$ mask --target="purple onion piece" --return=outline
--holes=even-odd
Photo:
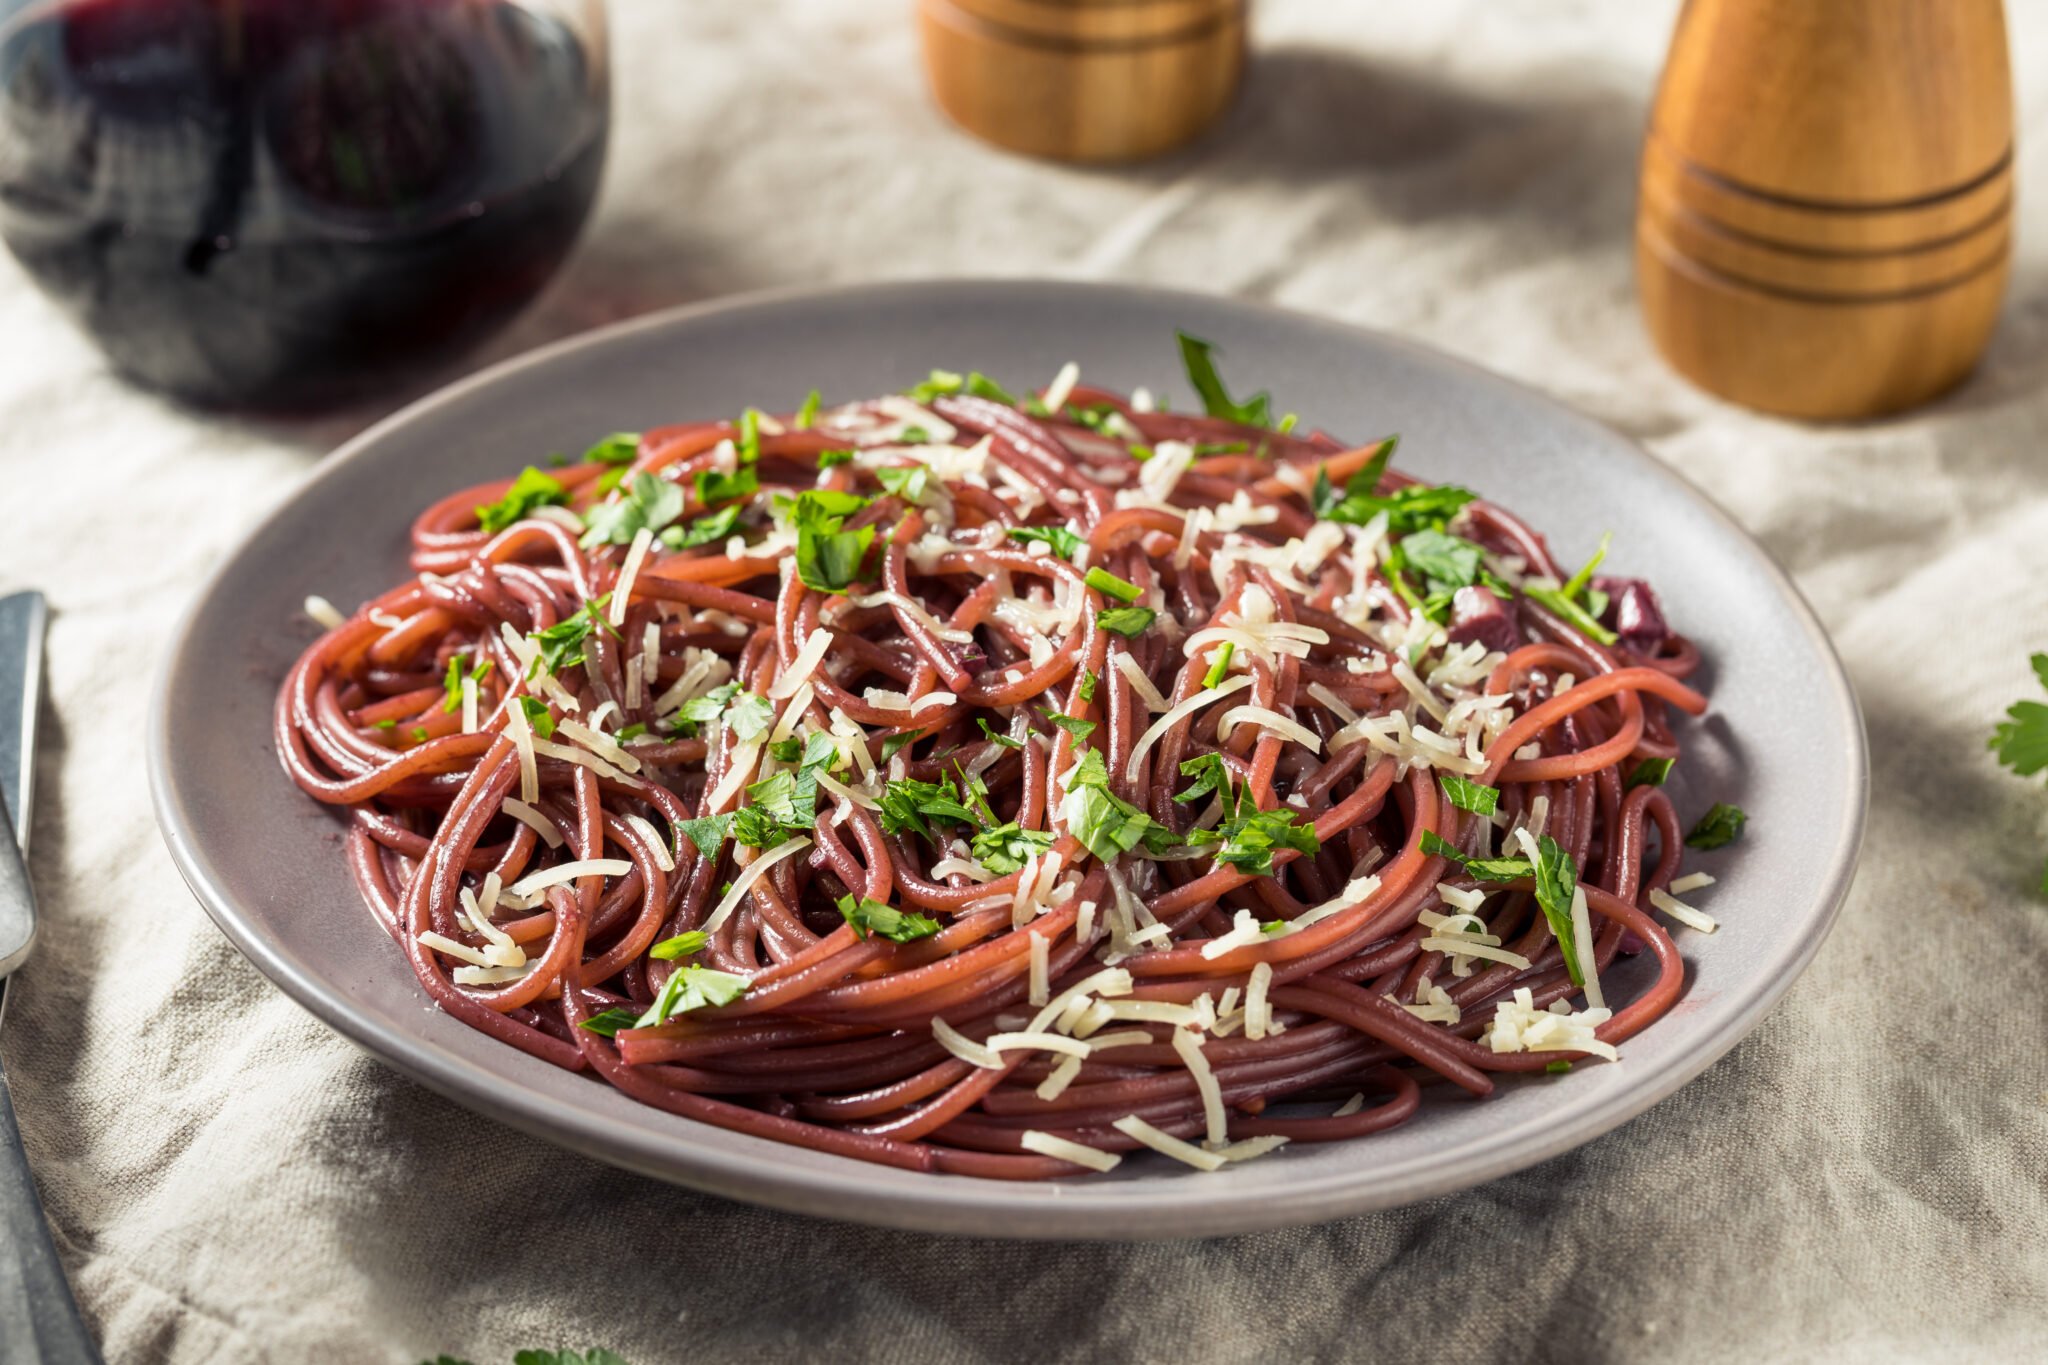
[[[1595,578],[1592,585],[1609,596],[1607,609],[1600,620],[1614,631],[1621,645],[1635,653],[1646,656],[1655,655],[1671,634],[1654,591],[1647,582],[1639,579]]]
[[[1498,597],[1486,587],[1471,586],[1458,589],[1453,598],[1448,638],[1454,645],[1478,641],[1489,652],[1509,652],[1522,643],[1514,620]]]

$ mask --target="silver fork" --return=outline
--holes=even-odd
[[[0,1361],[23,1365],[100,1365],[101,1358],[80,1316],[50,1237],[20,1137],[4,1073],[0,1069]],[[7,976],[25,961],[33,945],[36,910],[25,861],[30,829],[35,725],[38,702],[45,607],[40,593],[20,593],[0,599],[0,1019],[4,1019]]]

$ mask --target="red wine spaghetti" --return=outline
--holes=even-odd
[[[1679,754],[1669,715],[1706,707],[1684,680],[1699,660],[1642,582],[1559,565],[1542,536],[1495,503],[1391,469],[1392,440],[1355,447],[1227,394],[1201,341],[1181,339],[1203,416],[1080,385],[1072,368],[1021,401],[982,376],[938,373],[905,395],[609,437],[580,459],[445,497],[414,524],[411,579],[346,616],[310,598],[326,629],[286,677],[274,727],[285,770],[309,796],[348,809],[348,858],[364,897],[438,1005],[474,1028],[666,1110],[739,1131],[890,1165],[1001,1178],[1070,1176],[1145,1146],[1206,1170],[1298,1142],[1360,1137],[1407,1121],[1427,1084],[1487,1096],[1500,1072],[1555,1071],[1614,1049],[1673,1005],[1684,966],[1655,910],[1700,930],[1713,922],[1674,897],[1685,839],[1663,780]],[[1632,1000],[1608,1002],[1600,979],[1620,954],[1646,951],[1657,974]]]

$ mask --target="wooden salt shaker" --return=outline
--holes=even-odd
[[[1244,63],[1247,0],[919,0],[919,22],[927,70],[937,102],[952,120],[987,141],[1028,155],[1079,162],[1123,162],[1163,153],[1197,136],[1225,110],[1239,85]]]
[[[1655,104],[1643,159],[1636,236],[1639,289],[1649,331],[1673,366],[1714,394],[1769,411],[1816,419],[1862,418],[1919,404],[1962,380],[1985,347],[2001,306],[2011,248],[2013,129],[2011,80],[2001,0],[1689,0],[1681,14]]]

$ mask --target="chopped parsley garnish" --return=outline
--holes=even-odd
[[[1472,585],[1479,577],[1485,552],[1471,541],[1439,530],[1425,529],[1408,534],[1399,543],[1398,548],[1405,565],[1420,575],[1431,594],[1453,591],[1458,588]]]
[[[411,732],[411,737],[415,743],[423,743],[427,741],[429,737],[429,733],[425,726],[415,726]]]
[[[1521,590],[1524,595],[1546,607],[1589,638],[1603,645],[1614,645],[1619,637],[1599,622],[1598,617],[1607,609],[1606,595],[1590,588],[1591,575],[1606,556],[1611,536],[1605,535],[1593,556],[1564,584],[1556,588],[1525,585]]]
[[[765,414],[752,407],[748,407],[743,412],[740,420],[736,448],[739,463],[743,465],[756,465],[760,457],[760,422]]]
[[[793,418],[793,426],[798,430],[808,429],[813,425],[822,403],[822,396],[820,390],[813,388]]]
[[[742,465],[731,473],[715,469],[698,470],[692,478],[698,502],[707,506],[716,503],[751,497],[759,491],[758,469],[751,465]]]
[[[1344,495],[1340,496],[1333,487],[1326,466],[1318,464],[1311,496],[1311,507],[1317,516],[1325,519],[1362,524],[1370,519],[1377,507],[1367,508],[1363,504],[1375,499],[1377,487],[1387,468],[1399,440],[1396,436],[1383,439],[1364,465],[1347,479]]]
[[[726,683],[684,703],[669,719],[669,726],[678,733],[694,734],[701,725],[717,723],[731,730],[736,740],[743,743],[752,741],[766,731],[774,721],[775,713],[773,704],[758,694],[741,691],[737,683]]]
[[[938,820],[968,825],[975,824],[976,814],[960,802],[956,792],[947,785],[910,779],[898,779],[887,782],[880,803],[879,817],[884,832],[892,834],[914,833],[938,842],[927,821]]]
[[[584,462],[611,465],[628,465],[637,457],[641,437],[640,433],[618,432],[605,437],[588,448],[582,456]]]
[[[635,722],[620,728],[616,733],[615,738],[622,743],[645,736],[648,732],[648,727],[645,723]]]
[[[388,731],[396,729],[398,722],[396,717],[389,717],[375,722],[371,728]]]
[[[1664,784],[1675,762],[1674,758],[1647,758],[1638,763],[1628,776],[1625,784],[1627,788],[1642,786],[1660,786]]]
[[[836,904],[840,914],[862,940],[877,935],[902,944],[936,934],[942,928],[938,920],[916,913],[903,911],[874,900],[846,895],[838,898]]]
[[[817,776],[837,758],[837,743],[830,735],[814,732],[804,741],[800,755],[791,755],[800,764],[795,772],[780,772],[746,787],[748,805],[735,814],[734,836],[739,842],[763,848],[776,846],[792,835],[807,832],[816,825]]]
[[[1996,754],[1998,763],[2010,767],[2018,776],[2031,777],[2048,767],[2048,705],[2023,699],[2009,707],[2006,713],[2007,719],[1999,722],[1987,745]],[[2048,653],[2035,653],[2030,658],[2031,667],[2043,687],[2048,689]],[[2048,897],[2048,874],[2044,874],[2040,892]]]
[[[586,602],[572,615],[526,637],[539,649],[535,664],[558,676],[564,669],[585,662],[587,640],[592,631],[600,629],[617,636],[601,613],[612,595],[608,592],[596,599]]]
[[[529,516],[535,508],[545,505],[559,505],[568,502],[567,491],[559,481],[533,466],[528,466],[517,476],[504,495],[495,502],[475,506],[479,527],[484,532],[494,534]]]
[[[795,735],[783,740],[773,742],[768,745],[768,751],[771,756],[779,761],[793,763],[799,761],[803,748],[803,740]]]
[[[1312,856],[1321,847],[1311,821],[1296,822],[1296,813],[1288,809],[1258,810],[1251,796],[1249,784],[1233,785],[1227,766],[1219,755],[1206,754],[1182,763],[1181,774],[1196,779],[1192,785],[1174,799],[1185,803],[1213,793],[1222,803],[1223,815],[1215,829],[1191,829],[1188,842],[1195,845],[1218,844],[1216,859],[1250,875],[1272,875],[1274,852],[1290,849]]]
[[[1186,373],[1208,415],[1260,427],[1269,426],[1271,422],[1270,399],[1263,391],[1240,403],[1231,399],[1215,366],[1215,348],[1211,343],[1182,332],[1176,332]]]
[[[1500,793],[1498,789],[1473,782],[1453,774],[1444,773],[1439,776],[1446,797],[1454,807],[1486,817],[1495,813]]]
[[[886,491],[910,503],[921,502],[927,490],[930,472],[928,467],[920,464],[906,467],[884,467],[875,470],[876,477]]]
[[[1213,655],[1211,665],[1204,677],[1203,684],[1205,688],[1212,688],[1220,685],[1229,674],[1234,654],[1235,644],[1229,641],[1224,641],[1217,648]]]
[[[1535,868],[1535,893],[1537,902],[1561,950],[1569,977],[1574,986],[1584,987],[1586,977],[1583,950],[1591,946],[1576,943],[1572,911],[1577,882],[1578,869],[1568,853],[1552,838],[1545,836],[1539,840],[1539,854]]]
[[[1047,710],[1041,712],[1048,721],[1069,733],[1078,741],[1086,740],[1097,728],[1097,722],[1078,718],[1060,713]]]
[[[1091,567],[1084,577],[1084,584],[1126,604],[1134,602],[1142,595],[1142,590],[1135,585],[1098,567]]]
[[[817,458],[817,467],[821,470],[852,462],[856,456],[856,451],[852,449],[830,449],[820,452]]]
[[[696,955],[704,950],[709,940],[709,935],[702,930],[691,930],[652,945],[648,950],[649,957],[671,961]]]
[[[1020,750],[1024,747],[1022,742],[995,729],[985,717],[977,717],[977,724],[986,738],[1001,747]]]
[[[462,667],[463,656],[458,654],[450,658],[444,680],[444,697],[442,708],[444,713],[452,714],[460,708],[462,697],[462,682],[465,676],[471,680],[479,682],[492,670],[492,660],[484,659],[477,663],[465,674]]]
[[[890,735],[884,739],[881,748],[882,761],[887,762],[905,747],[924,737],[922,730]]]
[[[1494,882],[1509,882],[1533,876],[1534,870],[1526,857],[1512,856],[1483,859],[1468,857],[1433,831],[1423,831],[1419,847],[1425,855],[1441,857],[1459,867],[1476,880]]]
[[[1086,538],[1062,526],[1009,527],[1005,533],[1008,538],[1027,544],[1041,542],[1049,546],[1053,552],[1069,562],[1073,561],[1087,543]]]
[[[697,818],[678,822],[676,827],[698,850],[701,855],[707,858],[716,857],[723,841],[729,832],[733,821],[731,813]]]
[[[1731,804],[1715,803],[1687,835],[1684,841],[1687,846],[1702,850],[1718,849],[1735,841],[1741,834],[1746,823],[1746,813]]]
[[[778,509],[798,531],[797,572],[806,586],[823,593],[843,593],[860,575],[861,567],[877,533],[873,524],[849,532],[842,529],[845,519],[866,507],[869,500],[858,495],[827,489],[805,491],[794,500],[778,499]]]
[[[751,983],[747,977],[692,965],[677,970],[666,982],[650,1008],[633,1023],[636,1028],[659,1026],[675,1016],[701,1008],[722,1006],[733,1002],[745,994]]]
[[[613,1007],[583,1020],[579,1027],[607,1038],[615,1037],[619,1030],[634,1027],[638,1015],[635,1011],[621,1007]]]
[[[692,521],[688,526],[670,525],[659,535],[662,543],[672,549],[687,549],[723,541],[733,533],[743,509],[741,504],[733,503],[719,511]]]
[[[1545,1071],[1549,1074],[1563,1074],[1572,1071],[1572,1064],[1569,1060],[1561,1059],[1555,1059],[1546,1064]]]
[[[1013,407],[1017,405],[1017,400],[997,383],[978,371],[971,371],[964,375],[958,373],[934,369],[928,378],[906,391],[906,395],[914,402],[926,404],[939,397],[965,393]]]
[[[1095,697],[1098,680],[1098,675],[1092,670],[1084,671],[1077,686],[1077,697],[1083,702],[1092,702]]]
[[[1151,627],[1156,615],[1153,609],[1141,607],[1122,607],[1103,611],[1097,615],[1096,621],[1101,628],[1126,637],[1135,637]]]
[[[523,695],[517,698],[517,703],[521,708],[534,735],[542,739],[551,739],[555,733],[556,722],[547,704],[536,697]]]
[[[971,853],[975,860],[998,875],[1006,875],[1020,870],[1027,859],[1042,854],[1052,846],[1055,837],[1050,831],[1023,829],[1014,821],[976,833],[971,842]]]
[[[580,542],[586,549],[605,544],[629,544],[643,528],[656,535],[681,516],[686,500],[683,490],[673,482],[642,471],[634,476],[625,495],[616,500],[597,504],[588,509],[585,516],[586,530]]]
[[[1108,790],[1108,772],[1100,750],[1084,749],[1081,761],[1067,779],[1067,794],[1061,811],[1071,834],[1105,863],[1142,845],[1149,853],[1160,854],[1177,845],[1171,831]]]

